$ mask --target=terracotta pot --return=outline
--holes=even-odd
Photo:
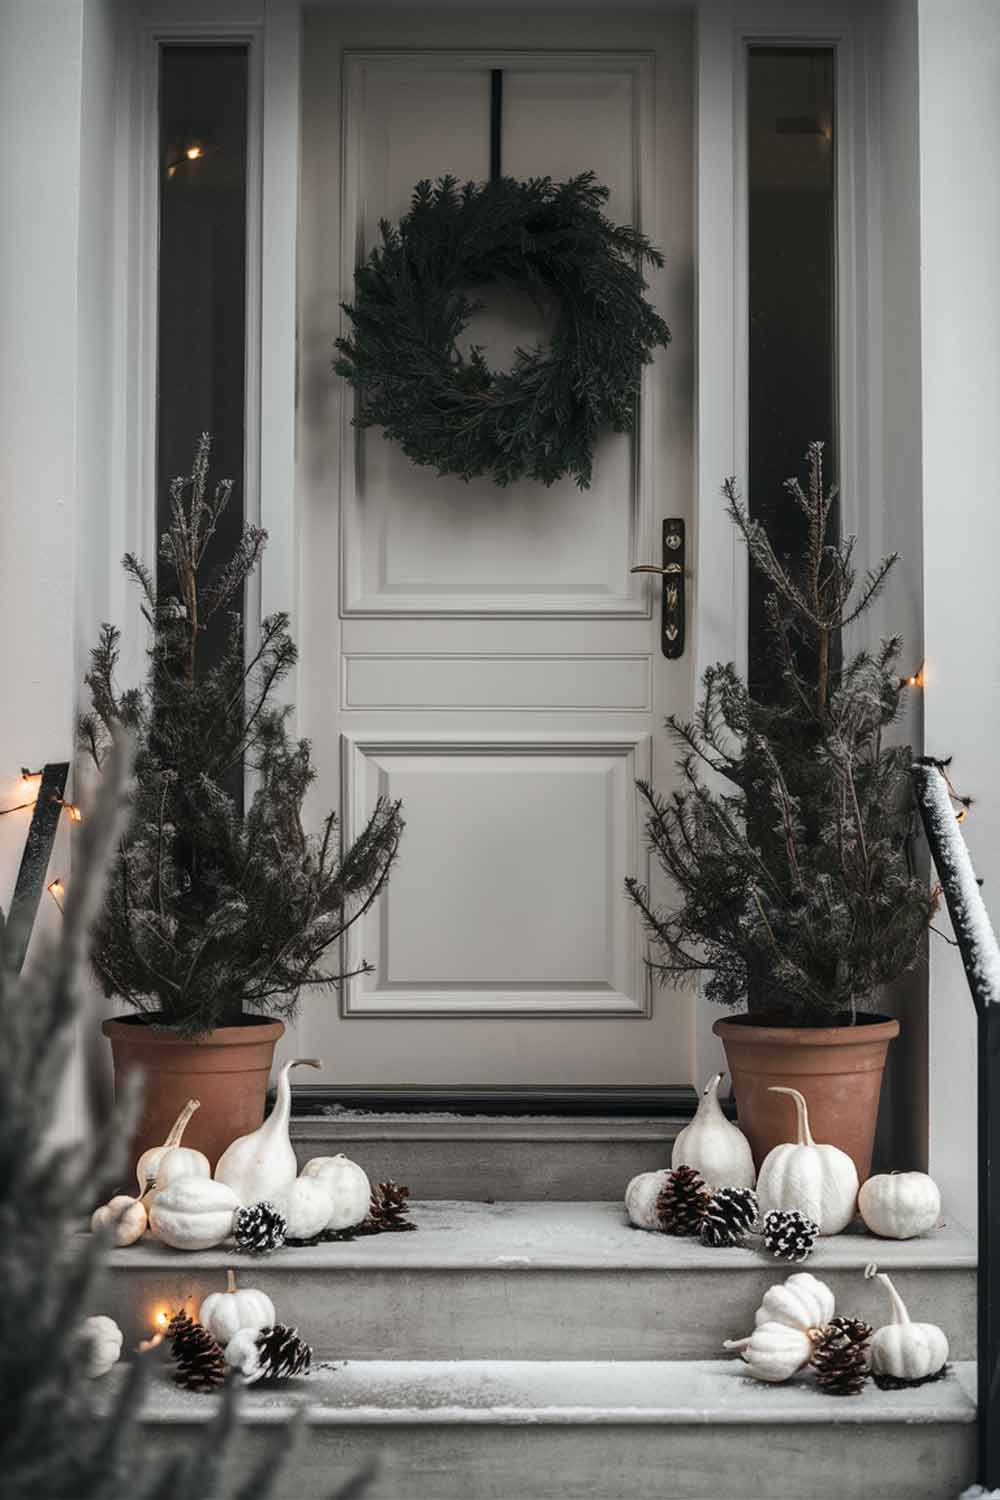
[[[144,1108],[132,1145],[132,1166],[146,1148],[163,1143],[169,1128],[189,1098],[198,1098],[202,1105],[190,1119],[182,1143],[202,1151],[213,1165],[233,1139],[257,1129],[264,1119],[268,1081],[275,1047],[284,1031],[283,1022],[247,1016],[243,1025],[219,1028],[195,1038],[181,1037],[138,1016],[104,1020],[102,1030],[111,1042],[117,1092],[127,1074],[139,1068],[145,1076]]]
[[[737,1015],[716,1021],[712,1029],[724,1042],[737,1105],[740,1126],[749,1139],[758,1168],[772,1147],[795,1138],[794,1104],[787,1096],[767,1092],[775,1084],[797,1088],[807,1100],[811,1130],[816,1143],[830,1143],[852,1156],[862,1183],[870,1174],[873,1144],[888,1043],[899,1033],[899,1021],[883,1016],[860,1013],[856,1025],[810,1028],[766,1024],[766,1018]]]

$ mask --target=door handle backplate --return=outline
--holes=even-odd
[[[685,642],[686,598],[686,564],[685,521],[680,518],[666,518],[663,522],[662,544],[663,552],[663,564],[641,564],[630,568],[632,573],[650,572],[661,575],[661,647],[664,657],[673,660],[679,659],[683,654]]]

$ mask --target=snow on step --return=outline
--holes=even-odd
[[[360,1162],[373,1180],[391,1179],[408,1184],[415,1198],[444,1200],[489,1198],[514,1201],[590,1200],[620,1197],[628,1180],[639,1172],[669,1165],[673,1141],[688,1120],[661,1117],[650,1119],[543,1116],[465,1116],[450,1114],[399,1114],[341,1110],[327,1116],[293,1118],[290,1133],[301,1166],[311,1157],[341,1152]]]
[[[192,1306],[223,1285],[226,1266],[236,1266],[242,1284],[260,1287],[271,1296],[283,1321],[297,1326],[322,1356],[454,1359],[705,1359],[717,1356],[724,1338],[748,1332],[765,1289],[795,1269],[752,1249],[709,1250],[692,1240],[653,1235],[629,1228],[619,1203],[490,1204],[431,1202],[412,1205],[418,1231],[281,1251],[255,1260],[222,1250],[185,1254],[147,1241],[114,1253],[100,1308],[121,1322],[130,1343],[149,1334],[156,1311]],[[841,1309],[879,1322],[885,1312],[878,1293],[861,1272],[873,1257],[892,1275],[910,1308],[928,1310],[947,1331],[955,1359],[974,1355],[975,1247],[969,1235],[955,1226],[918,1240],[897,1242],[852,1233],[819,1242],[807,1267],[831,1283]]]
[[[273,1390],[252,1389],[245,1394],[243,1437],[238,1445],[241,1471],[266,1447],[272,1427],[303,1405],[310,1433],[297,1459],[292,1494],[318,1494],[377,1454],[383,1471],[370,1500],[509,1500],[607,1500],[622,1495],[688,1500],[692,1497],[820,1500],[865,1492],[876,1463],[880,1500],[956,1495],[974,1473],[974,1368],[960,1363],[940,1382],[910,1391],[881,1392],[871,1385],[860,1398],[824,1398],[808,1375],[776,1387],[747,1379],[738,1360],[700,1362],[346,1362]],[[211,1419],[216,1400],[179,1391],[165,1380],[151,1394],[143,1420],[151,1445],[176,1448],[179,1427]]]

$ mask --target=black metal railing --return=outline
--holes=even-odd
[[[978,1249],[977,1290],[978,1480],[988,1491],[1000,1486],[1000,1171],[994,1179],[994,1167],[1000,1164],[1000,950],[979,889],[957,817],[950,786],[938,763],[927,761],[914,766],[915,791],[930,850],[953,927],[977,1015],[978,1037]]]

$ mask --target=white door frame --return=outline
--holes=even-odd
[[[691,642],[697,683],[708,663],[722,658],[746,666],[747,569],[718,495],[722,479],[732,473],[744,488],[747,469],[747,266],[745,52],[749,43],[829,43],[837,55],[838,306],[840,458],[846,527],[858,533],[861,567],[881,552],[881,505],[861,506],[859,497],[877,494],[881,470],[879,317],[876,106],[871,40],[864,11],[843,0],[692,0],[696,18],[696,213],[697,219],[695,517]],[[249,515],[258,514],[270,537],[262,578],[259,611],[288,610],[295,625],[300,608],[300,528],[296,494],[296,245],[299,163],[301,0],[140,0],[122,9],[121,98],[115,249],[126,300],[116,343],[116,375],[112,417],[118,454],[113,495],[114,538],[150,562],[156,550],[152,506],[154,464],[156,284],[156,52],[162,41],[246,39],[251,55],[248,251],[246,492]],[[714,1068],[720,1051],[710,1029],[717,1012],[698,998],[689,1077],[697,1087]],[[112,618],[124,618],[121,595],[109,600]],[[287,695],[298,701],[294,680]]]

